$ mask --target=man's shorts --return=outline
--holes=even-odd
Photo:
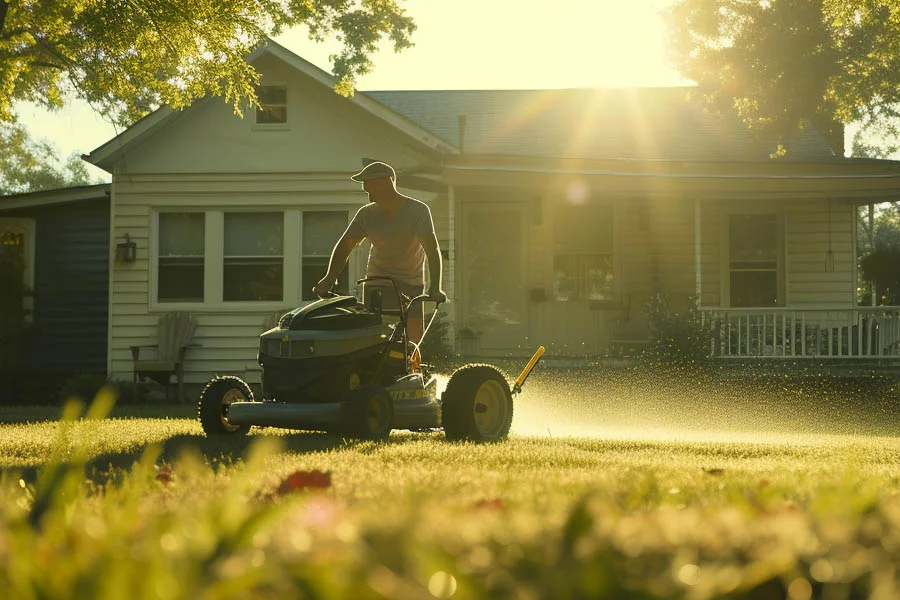
[[[397,292],[393,285],[385,281],[363,283],[363,303],[372,308],[378,308],[380,294],[380,306],[382,314],[399,316],[400,312]],[[411,299],[424,293],[424,284],[414,285],[402,282],[397,282],[397,287],[401,293]],[[419,301],[412,305],[410,315],[422,317],[423,312],[423,302]]]

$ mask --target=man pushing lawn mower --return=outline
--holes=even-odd
[[[419,360],[419,343],[427,332],[423,304],[427,299],[438,304],[447,300],[441,286],[442,262],[429,207],[423,203],[397,192],[395,171],[386,163],[372,162],[351,178],[361,183],[372,201],[361,208],[334,247],[327,273],[312,289],[320,299],[282,315],[277,326],[259,335],[258,363],[262,368],[262,401],[256,401],[248,384],[233,374],[212,378],[200,395],[197,414],[206,435],[244,435],[254,426],[323,431],[371,439],[385,439],[394,428],[418,431],[442,428],[449,440],[498,441],[507,437],[513,416],[513,399],[545,350],[540,346],[512,386],[497,368],[484,364],[463,365],[452,374],[440,399],[437,394],[437,379]],[[353,296],[331,295],[331,291],[351,252],[364,238],[372,242],[366,277],[358,281],[364,286],[363,303]],[[429,264],[429,290],[425,295],[425,258]]]
[[[366,272],[367,277],[389,277],[395,282],[400,292],[411,298],[422,295],[425,289],[425,258],[429,266],[429,286],[427,297],[439,304],[448,300],[442,288],[442,259],[430,210],[423,202],[399,193],[396,188],[396,173],[390,165],[376,161],[369,164],[350,178],[361,183],[371,202],[360,208],[333,249],[326,274],[312,289],[319,298],[327,297],[341,273],[353,249],[367,238],[371,243]],[[370,305],[372,297],[377,293],[382,299],[381,309],[385,312],[400,312],[396,294],[384,280],[375,280],[364,284],[364,303]],[[423,301],[410,306],[407,324],[407,338],[414,346],[413,359],[416,363],[420,359],[418,348],[424,333]]]

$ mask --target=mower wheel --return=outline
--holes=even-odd
[[[504,375],[493,366],[484,364],[472,364],[461,367],[453,373],[441,398],[442,424],[448,440],[467,440],[479,442],[494,442],[504,440],[507,436],[511,426],[513,414],[513,403],[511,391]]]
[[[388,438],[392,430],[393,414],[393,404],[391,396],[384,387],[372,384],[358,389],[351,392],[346,421],[348,425],[348,434],[354,437],[373,440],[383,440]]]
[[[227,415],[230,405],[237,402],[248,402],[253,401],[253,394],[248,385],[240,378],[228,375],[214,377],[205,387],[201,393],[198,403],[198,416],[203,430],[207,436],[222,435],[233,435],[242,436],[247,435],[250,429],[250,425],[235,425],[228,422]]]

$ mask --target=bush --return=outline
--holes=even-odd
[[[63,403],[76,398],[86,403],[90,403],[104,387],[112,387],[115,397],[119,397],[120,387],[118,382],[108,380],[105,375],[96,373],[83,373],[68,377],[59,388],[58,399]]]
[[[713,325],[705,322],[695,299],[690,299],[687,310],[680,312],[673,310],[667,296],[660,292],[647,303],[646,308],[648,314],[651,340],[650,346],[644,356],[653,361],[683,365],[705,366],[709,364],[711,359],[710,345],[713,333]]]

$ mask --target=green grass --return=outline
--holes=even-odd
[[[516,432],[506,444],[486,445],[447,443],[441,434],[395,433],[387,443],[357,442],[319,434],[262,430],[244,439],[208,440],[184,407],[153,409],[121,406],[104,418],[59,421],[59,408],[4,410],[0,441],[0,586],[12,598],[689,598],[894,598],[900,596],[900,438],[891,435],[885,412],[873,419],[871,408],[846,412],[829,423],[802,410],[810,401],[782,388],[781,404],[761,392],[741,405],[721,381],[708,390],[695,380],[682,390],[669,385],[660,395],[660,382],[603,379],[602,386],[557,373],[553,379],[537,376],[517,405]],[[329,472],[330,486],[303,490],[292,473]],[[100,417],[110,409],[100,403],[92,416]],[[596,390],[593,395],[577,395],[582,386]]]

